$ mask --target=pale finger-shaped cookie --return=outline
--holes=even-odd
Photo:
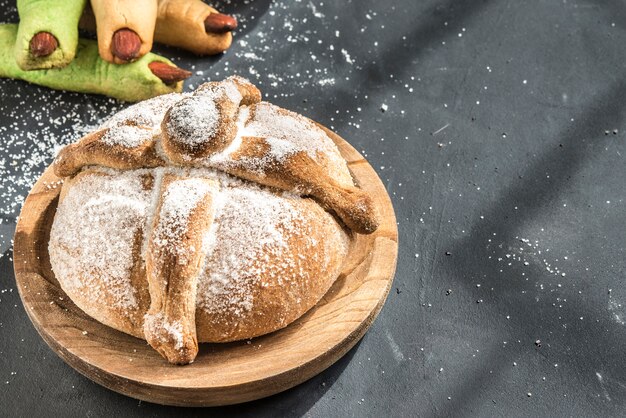
[[[120,64],[130,62],[148,53],[152,48],[157,12],[157,0],[91,0],[91,5],[95,16],[99,53],[103,60]]]
[[[160,43],[185,49],[199,55],[211,55],[221,53],[230,47],[232,40],[231,32],[237,25],[236,20],[230,16],[221,14],[216,10],[199,0],[158,0],[157,22],[155,32],[155,40]]]

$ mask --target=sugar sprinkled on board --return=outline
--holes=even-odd
[[[346,49],[342,49],[341,52],[345,59],[348,64],[354,64],[354,61]]]
[[[112,100],[105,99],[86,103],[76,103],[62,98],[76,96],[76,94],[51,95],[48,90],[37,88],[25,85],[15,85],[13,80],[0,79],[0,110],[10,122],[0,127],[0,173],[0,217],[13,218],[17,216],[23,200],[43,171],[52,161],[56,152],[65,145],[94,130],[101,122],[104,117],[117,110],[119,105]],[[16,102],[2,101],[2,97],[9,94],[25,98],[20,106],[10,107]]]

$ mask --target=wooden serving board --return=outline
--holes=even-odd
[[[61,289],[51,270],[47,248],[50,229],[56,209],[60,188],[60,181],[49,167],[35,185],[24,203],[16,231],[14,245],[14,264],[17,286],[27,313],[37,330],[52,349],[71,366],[84,375],[107,388],[138,399],[161,404],[185,406],[213,406],[240,403],[268,396],[296,386],[324,370],[344,355],[364,334],[382,308],[392,283],[397,259],[397,228],[393,208],[383,184],[367,161],[342,138],[325,129],[345,157],[357,183],[371,194],[381,216],[381,227],[370,236],[357,235],[340,276],[320,302],[301,318],[282,330],[252,340],[225,344],[201,344],[195,363],[185,366],[170,365],[143,340],[130,336],[99,323],[78,309]]]

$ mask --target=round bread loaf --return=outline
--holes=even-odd
[[[55,162],[55,173],[65,179],[50,235],[49,252],[53,272],[67,295],[87,314],[113,328],[145,339],[171,363],[184,364],[194,360],[200,342],[224,342],[250,338],[284,328],[317,303],[339,275],[353,233],[369,233],[376,229],[377,219],[368,196],[353,184],[349,169],[331,139],[318,126],[301,116],[261,101],[259,91],[246,80],[234,77],[220,83],[206,83],[193,94],[170,94],[139,103],[113,116],[101,128],[62,150]]]

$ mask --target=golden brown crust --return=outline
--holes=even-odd
[[[252,275],[247,279],[255,283],[250,289],[251,298],[254,302],[253,309],[243,312],[228,309],[216,310],[198,309],[196,314],[197,332],[201,342],[228,342],[260,336],[283,328],[304,314],[320,300],[337,278],[348,249],[343,241],[346,237],[340,227],[332,217],[310,199],[302,199],[292,203],[297,211],[307,216],[298,223],[298,228],[306,234],[287,234],[289,251],[280,258],[274,257],[258,261],[270,266],[257,276]],[[229,251],[227,247],[217,247],[207,263],[227,257]],[[219,305],[227,305],[228,295],[218,295],[214,304]],[[271,274],[275,269],[291,262],[292,266],[282,269],[279,274]],[[226,221],[224,228],[238,228],[235,222]],[[322,243],[319,247],[311,243],[316,241]],[[299,257],[304,253],[308,257]],[[218,235],[218,240],[224,238]],[[298,279],[288,280],[292,277]]]

